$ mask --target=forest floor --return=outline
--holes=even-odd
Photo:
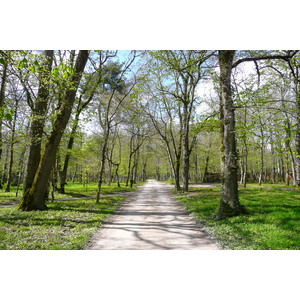
[[[127,187],[122,183],[120,188],[115,184],[103,186],[103,195],[101,195],[99,203],[96,203],[95,194],[97,190],[97,183],[95,183],[84,186],[79,183],[74,184],[69,184],[66,190],[66,194],[55,194],[55,202],[47,202],[48,210],[44,211],[33,211],[25,212],[17,209],[18,200],[14,189],[9,193],[0,193],[0,211],[0,250],[29,250],[33,249],[46,250],[62,250],[83,249],[87,244],[92,236],[109,216],[114,213],[124,200],[133,191],[137,189],[136,185],[134,188]]]
[[[92,199],[97,197],[96,192],[97,188],[95,184],[90,186],[89,189],[82,189],[82,185],[76,184],[77,185],[72,184],[68,189],[66,194],[61,194],[57,192],[55,194],[55,199],[52,201],[50,198],[46,203],[52,203],[58,201],[70,201],[77,200]],[[101,193],[101,197],[125,196],[125,197],[129,196],[132,191],[137,188],[131,188],[123,186],[119,188],[116,185],[110,186],[105,185]],[[18,205],[23,192],[20,192],[17,199],[15,195],[15,191],[13,191],[9,193],[0,193],[0,208],[10,207],[14,207]]]
[[[93,237],[87,250],[152,250],[174,249],[179,250],[189,249],[194,250],[215,250],[220,249],[215,240],[208,236],[175,198],[171,193],[173,186],[153,180],[147,180],[149,181],[127,198],[117,212],[106,220],[101,228]]]
[[[13,250],[24,249],[59,250],[84,249],[195,249],[201,249],[212,246],[222,249],[265,250],[300,250],[300,190],[292,186],[287,187],[282,184],[248,184],[247,188],[239,187],[239,194],[240,202],[248,209],[248,214],[219,221],[214,220],[219,208],[220,198],[220,184],[191,184],[188,193],[176,192],[173,185],[149,181],[143,186],[130,188],[121,183],[121,188],[115,184],[104,186],[100,201],[96,203],[95,195],[97,188],[97,183],[90,183],[84,186],[80,183],[68,184],[65,194],[55,194],[55,202],[47,202],[48,210],[42,211],[22,212],[15,207],[18,203],[15,189],[8,193],[0,192],[0,249]],[[106,235],[109,229],[121,233],[115,240],[107,240]],[[98,236],[109,244],[103,245],[97,241]],[[105,226],[103,230],[99,230],[99,226]],[[127,237],[131,245],[126,244]]]

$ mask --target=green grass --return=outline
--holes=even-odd
[[[90,196],[98,194],[97,193],[98,184],[96,183],[91,183],[87,185],[83,186],[82,184],[78,183],[70,183],[65,186],[65,189],[66,195],[74,197],[86,196]],[[130,188],[131,187],[126,187],[124,183],[119,184],[122,186],[118,187],[116,183],[112,183],[110,186],[105,184],[102,185],[101,194],[104,195],[121,192],[132,191],[136,189],[136,187]],[[59,195],[55,194],[56,198]]]
[[[213,235],[225,249],[273,249],[279,250],[288,249],[292,250],[296,249],[300,249],[300,190],[291,187],[289,188],[281,185],[271,186],[266,186],[250,185],[245,189],[241,188],[239,193],[241,204],[245,205],[250,215],[239,216],[224,220],[218,221],[214,219],[218,210],[220,198],[220,193],[218,188],[191,188],[190,193],[181,194],[177,194],[178,199],[206,229],[209,233]]]
[[[5,192],[5,188],[4,186],[2,190],[0,190],[0,206],[12,205],[16,205],[18,201],[17,196],[16,198],[16,193],[17,187],[11,187],[11,191],[9,192]],[[22,194],[22,192],[20,187],[19,186],[18,197],[19,198]]]
[[[45,211],[34,211],[28,212],[18,211],[15,207],[5,208],[0,208],[0,249],[4,249],[8,250],[12,249],[16,250],[21,249],[28,250],[32,249],[51,250],[63,250],[81,249],[85,246],[104,220],[113,213],[126,197],[114,196],[115,197],[105,196],[100,199],[100,204],[95,204],[95,199],[76,200],[66,201],[59,201],[48,204],[49,210]]]
[[[91,183],[87,185],[83,185],[82,183],[70,183],[65,186],[65,194],[61,194],[57,192],[54,193],[54,199],[57,200],[65,198],[78,198],[88,196],[95,196],[97,193],[98,183]],[[11,192],[4,192],[4,189],[0,191],[0,207],[2,206],[17,205],[19,201],[22,196],[22,185],[19,188],[18,199],[16,196],[16,187],[11,187]],[[128,186],[127,188],[123,182],[119,188],[116,183],[112,183],[110,186],[105,184],[102,186],[102,190],[101,195],[113,194],[116,193],[129,191],[133,191],[137,189],[135,185],[132,189]],[[49,196],[51,200],[51,193]]]

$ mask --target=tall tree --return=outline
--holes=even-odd
[[[67,152],[64,159],[63,168],[59,171],[60,179],[60,193],[65,194],[65,187],[68,169],[71,153],[74,143],[75,137],[79,123],[80,117],[82,113],[92,101],[97,93],[97,90],[101,89],[100,94],[105,84],[115,84],[116,71],[116,67],[112,70],[106,67],[106,62],[111,58],[116,56],[116,52],[108,51],[103,51],[101,50],[97,52],[98,55],[96,63],[91,57],[90,60],[95,70],[95,72],[87,77],[84,83],[74,112],[75,116],[73,122],[70,136],[67,147]],[[116,88],[120,88],[120,83]]]
[[[88,59],[89,51],[85,50],[80,50],[77,57],[73,73],[70,77],[70,85],[65,94],[64,100],[60,104],[59,111],[55,120],[52,131],[47,140],[44,153],[41,159],[32,184],[30,188],[25,191],[18,208],[26,211],[35,210],[43,210],[47,209],[45,202],[45,196],[51,171],[56,159],[56,153],[62,136],[69,120],[71,114],[77,91],[81,78],[83,72]]]
[[[295,139],[297,156],[296,154],[296,178],[298,187],[300,187],[300,54],[298,53],[292,57],[288,58],[288,63],[291,73],[293,80],[295,97],[296,99],[296,104],[295,108],[296,114],[296,137]]]
[[[219,50],[218,54],[220,70],[220,111],[221,127],[222,149],[222,159],[221,163],[222,175],[221,201],[217,219],[221,219],[246,213],[246,209],[239,203],[237,173],[238,168],[237,161],[236,141],[235,128],[235,109],[232,96],[231,76],[233,68],[237,67],[240,63],[248,61],[254,61],[258,70],[257,62],[262,60],[275,59],[281,59],[286,61],[297,53],[297,51],[289,51],[283,54],[264,53],[260,55],[248,53],[246,57],[241,58],[234,62],[233,61],[235,54],[235,50]]]
[[[47,111],[49,92],[50,80],[53,61],[54,54],[54,50],[45,50],[43,54],[44,58],[40,66],[39,85],[38,93],[34,104],[34,101],[30,95],[30,93],[25,84],[24,86],[27,92],[27,97],[32,109],[31,125],[30,134],[30,142],[28,158],[27,162],[26,173],[23,188],[24,193],[31,187],[37,170],[39,165],[41,154],[42,137],[44,132],[45,118]]]
[[[109,73],[109,72],[106,73],[107,79],[106,83],[109,85],[107,92],[103,96],[99,102],[98,111],[99,119],[99,123],[102,129],[103,133],[103,141],[101,147],[101,160],[100,165],[98,185],[97,196],[96,202],[98,203],[100,199],[101,192],[105,167],[108,156],[108,149],[109,139],[114,127],[117,128],[119,121],[118,121],[121,109],[130,94],[136,83],[136,78],[134,79],[132,84],[128,85],[125,89],[125,77],[136,58],[137,52],[133,51],[125,63],[121,71],[120,66],[114,64],[111,66],[113,72]]]
[[[221,198],[219,211],[217,219],[220,219],[245,213],[245,208],[239,203],[238,188],[238,181],[237,174],[238,168],[236,147],[235,124],[235,117],[231,86],[231,77],[233,61],[235,51],[220,50],[218,54],[219,59],[220,71],[220,106],[221,128],[222,150],[222,177]]]

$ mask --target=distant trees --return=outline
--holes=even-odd
[[[106,83],[108,86],[106,90],[100,97],[97,109],[100,127],[102,129],[102,133],[103,139],[101,145],[101,157],[99,175],[97,195],[97,204],[100,199],[101,190],[105,168],[106,163],[108,159],[112,164],[112,160],[109,157],[108,148],[110,136],[112,135],[113,131],[117,131],[118,127],[122,120],[120,120],[122,111],[124,109],[124,105],[128,98],[136,82],[135,80],[130,84],[125,85],[125,77],[127,74],[129,69],[133,63],[136,58],[136,53],[134,50],[128,60],[122,68],[116,64],[112,65],[114,72],[113,71],[114,76],[108,79],[108,77]],[[109,156],[112,158],[112,155]]]
[[[177,112],[175,117],[179,122],[179,132],[180,138],[179,145],[176,146],[172,131],[170,131],[171,137],[171,141],[167,138],[166,134],[159,130],[158,126],[152,115],[152,119],[160,135],[166,143],[175,178],[176,190],[180,188],[178,175],[178,171],[180,163],[180,159],[182,159],[182,177],[183,191],[188,191],[190,164],[190,157],[195,141],[195,135],[191,140],[191,124],[195,122],[195,108],[197,104],[197,98],[196,89],[201,79],[205,78],[209,72],[211,67],[210,59],[213,55],[213,51],[185,51],[181,50],[175,51],[155,51],[151,52],[150,73],[151,71],[158,81],[156,85],[157,92],[161,95],[157,95],[170,102],[164,105],[165,114],[169,120],[171,116],[170,106],[176,108]],[[174,154],[171,154],[170,141],[173,145]]]

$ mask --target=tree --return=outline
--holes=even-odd
[[[158,63],[165,70],[163,71],[165,78],[161,81],[160,88],[161,92],[172,97],[174,102],[180,103],[179,108],[179,115],[182,131],[182,173],[183,191],[188,191],[189,179],[190,157],[195,140],[190,141],[190,128],[195,112],[195,106],[197,102],[196,88],[201,80],[205,77],[210,70],[210,59],[213,55],[213,51],[198,51],[190,50],[186,51],[182,50],[169,50],[167,51],[161,51],[151,52],[152,57],[156,59],[154,63],[154,69],[156,69]]]
[[[82,113],[92,101],[97,93],[102,92],[106,85],[114,86],[118,89],[120,89],[122,85],[116,83],[117,77],[120,71],[116,70],[117,66],[113,63],[111,68],[105,65],[111,58],[115,57],[116,52],[108,51],[104,51],[100,50],[97,54],[97,61],[94,61],[91,57],[90,60],[95,70],[94,74],[85,75],[86,79],[82,86],[80,95],[76,104],[76,108],[74,112],[75,116],[72,123],[72,127],[70,137],[67,146],[67,152],[64,159],[63,168],[59,171],[60,179],[60,193],[64,194],[67,174],[71,152],[73,147],[75,136],[79,123],[80,117]]]
[[[19,104],[23,96],[23,92],[18,90],[18,86],[16,84],[13,88],[13,90],[12,95],[14,99],[13,108],[13,117],[11,121],[9,121],[9,125],[11,133],[10,141],[9,154],[9,163],[8,168],[7,183],[5,191],[10,193],[10,189],[12,181],[12,171],[14,159],[14,146],[16,142],[15,140],[17,121],[18,112],[19,108]]]
[[[47,140],[44,153],[41,159],[32,184],[31,187],[24,191],[23,196],[19,205],[19,209],[26,211],[35,210],[43,210],[47,209],[45,202],[45,196],[51,171],[55,161],[57,151],[61,138],[69,120],[75,99],[78,86],[87,61],[88,59],[89,51],[85,50],[80,50],[77,57],[73,72],[70,77],[70,83],[71,85],[66,91],[64,99],[60,104],[59,111],[55,120],[52,131]]]
[[[8,75],[7,74],[8,66],[10,58],[10,52],[8,51],[1,51],[1,55],[0,62],[2,65],[2,74],[1,78],[0,95],[0,162],[2,158],[3,147],[3,143],[2,130],[4,113],[5,103],[5,95],[6,83]],[[2,185],[0,181],[0,189],[2,189]]]
[[[295,139],[297,156],[296,154],[296,178],[298,187],[300,187],[300,54],[298,53],[294,53],[296,54],[288,58],[288,64],[293,80],[295,97],[296,103],[295,107],[296,117],[296,137]]]
[[[220,88],[221,96],[220,111],[221,127],[222,149],[222,163],[221,163],[223,178],[222,182],[220,208],[216,219],[221,219],[246,213],[246,209],[239,203],[238,192],[237,171],[238,167],[237,162],[236,139],[235,132],[235,118],[233,101],[232,97],[231,76],[233,68],[237,67],[240,63],[248,61],[255,61],[256,69],[259,70],[257,62],[264,60],[282,59],[282,60],[286,61],[297,54],[297,51],[289,51],[283,54],[273,53],[266,51],[266,53],[251,53],[251,51],[246,51],[246,57],[243,57],[233,62],[235,51],[229,50],[224,51],[220,50],[218,53],[220,68]]]
[[[108,149],[109,139],[113,129],[116,130],[120,122],[119,118],[122,107],[128,98],[130,94],[136,83],[136,79],[134,79],[132,83],[127,86],[124,85],[125,81],[125,77],[136,58],[137,54],[136,51],[133,51],[127,60],[122,70],[117,64],[113,64],[109,66],[112,71],[111,73],[107,72],[106,77],[107,79],[105,83],[108,84],[107,92],[103,94],[100,98],[98,109],[99,123],[103,132],[103,139],[101,147],[101,158],[99,174],[98,186],[96,203],[99,203],[105,168],[105,166],[108,156]]]
[[[42,139],[44,131],[45,121],[47,110],[49,93],[50,79],[53,61],[54,54],[54,50],[45,50],[43,54],[44,58],[42,62],[41,62],[39,78],[39,87],[37,96],[34,102],[26,85],[23,83],[25,89],[27,94],[28,102],[32,109],[31,125],[30,134],[30,143],[25,178],[23,188],[24,193],[31,188],[32,184],[40,162],[41,152]]]
[[[218,53],[220,68],[220,114],[221,124],[222,154],[221,162],[222,170],[222,179],[221,198],[219,211],[216,219],[220,219],[242,214],[246,212],[244,207],[239,203],[238,188],[238,181],[237,174],[238,168],[236,147],[235,124],[235,117],[231,86],[231,78],[233,62],[235,51],[220,50]]]
[[[180,103],[174,104],[172,100],[166,94],[161,94],[155,95],[155,93],[150,93],[151,97],[147,100],[146,109],[147,113],[150,118],[155,129],[165,145],[168,156],[173,173],[176,191],[181,191],[180,180],[180,171],[182,151],[182,122],[176,125],[176,117],[179,117],[180,121],[182,118],[180,106]]]

